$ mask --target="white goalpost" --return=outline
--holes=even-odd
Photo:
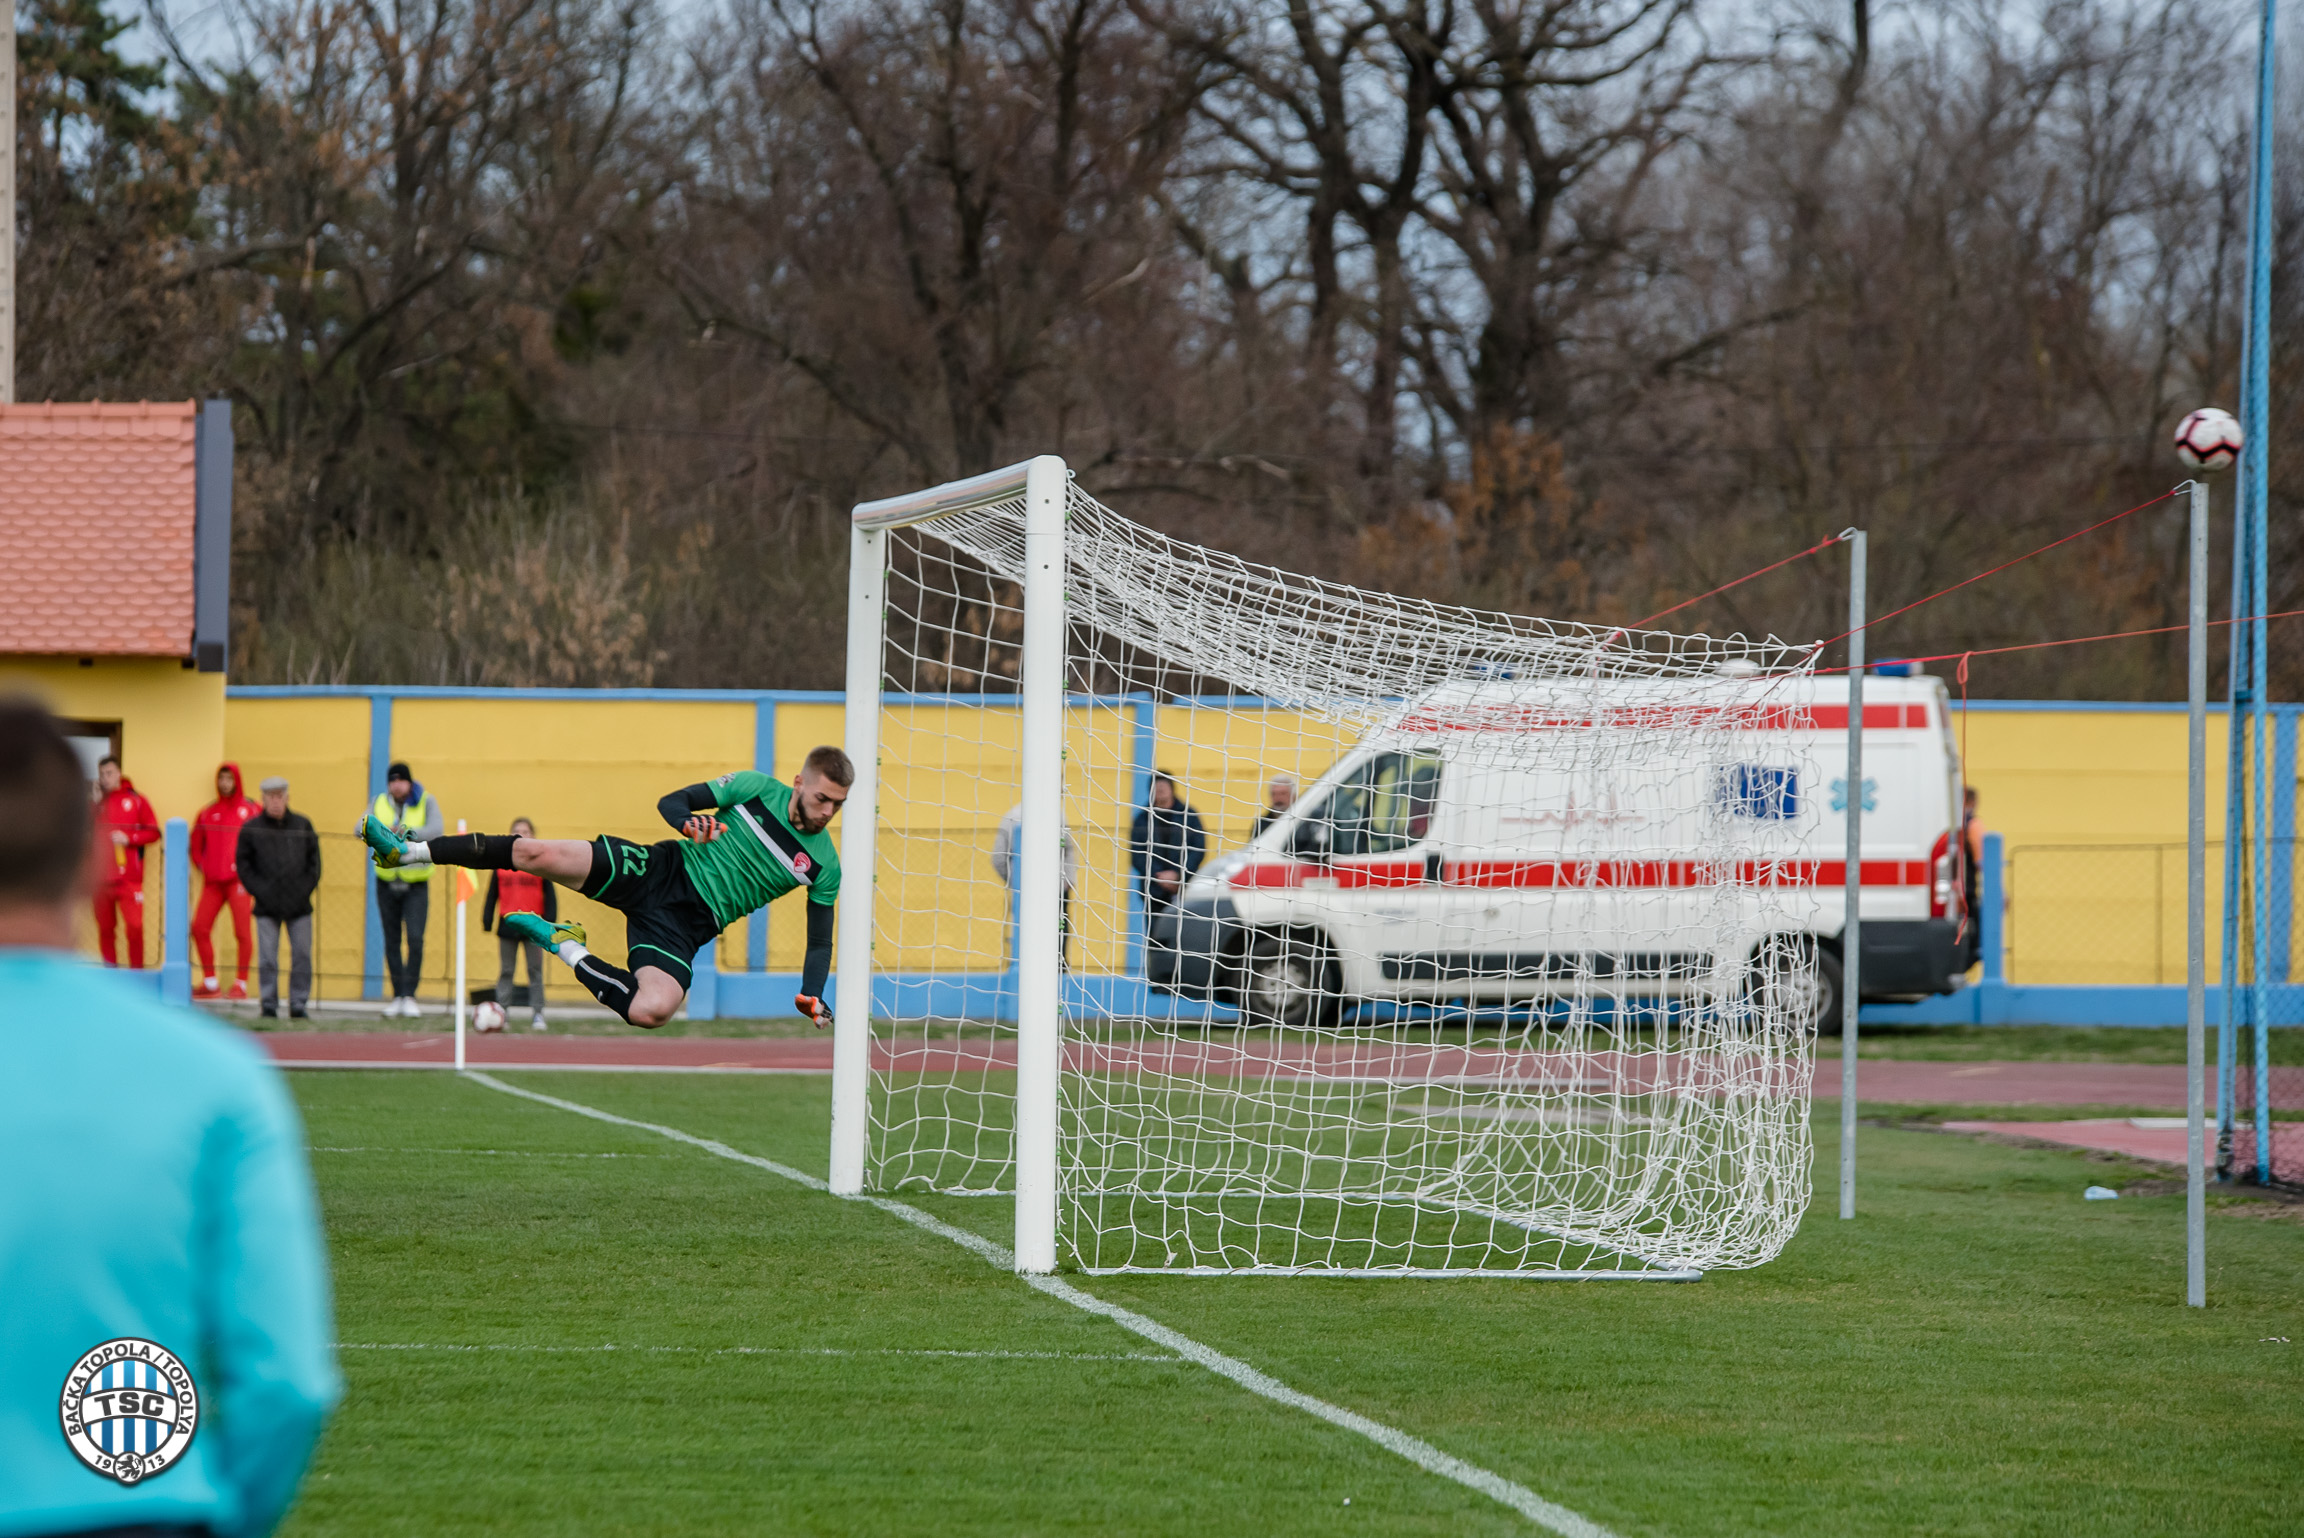
[[[843,820],[831,1161],[832,1189],[1013,1197],[1019,1270],[1681,1278],[1773,1258],[1808,1201],[1810,1042],[1834,974],[1807,901],[1833,876],[1801,842],[1823,777],[1799,737],[1832,687],[1808,673],[1808,647],[1582,626],[1434,605],[1255,566],[1134,524],[1080,491],[1049,457],[854,510],[845,744],[858,772]],[[1292,806],[1270,807],[1279,780],[1297,786]]]

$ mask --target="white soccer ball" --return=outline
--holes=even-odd
[[[2229,412],[2213,407],[2193,411],[2178,424],[2174,434],[2174,443],[2179,456],[2189,467],[2211,471],[2227,470],[2237,459],[2244,443],[2240,424]]]
[[[474,1012],[474,1026],[479,1033],[496,1033],[505,1030],[506,1013],[501,1004],[491,1000],[478,1005]]]

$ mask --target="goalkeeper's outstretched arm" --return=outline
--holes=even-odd
[[[669,793],[660,799],[657,809],[661,818],[676,832],[686,832],[690,819],[699,813],[710,812],[716,810],[716,799],[712,786],[700,782]]]

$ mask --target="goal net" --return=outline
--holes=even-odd
[[[1799,835],[1814,781],[1790,743],[1810,648],[1579,626],[1454,608],[1316,581],[1165,537],[1107,509],[1043,461],[857,510],[849,664],[849,746],[860,763],[845,835],[833,1164],[835,1188],[1016,1196],[1019,1265],[1117,1271],[1676,1275],[1765,1262],[1790,1238],[1808,1195],[1809,1038],[1826,984],[1785,894],[1817,879]]]

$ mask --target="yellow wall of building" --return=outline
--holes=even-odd
[[[173,816],[191,820],[213,797],[214,775],[225,748],[227,713],[225,675],[186,669],[178,659],[97,657],[84,666],[77,657],[0,657],[0,691],[31,694],[61,717],[121,721],[123,773],[152,803],[163,825]],[[161,912],[162,844],[146,850],[146,964],[157,967],[161,959]],[[93,916],[84,916],[82,940],[90,955],[95,953]]]

